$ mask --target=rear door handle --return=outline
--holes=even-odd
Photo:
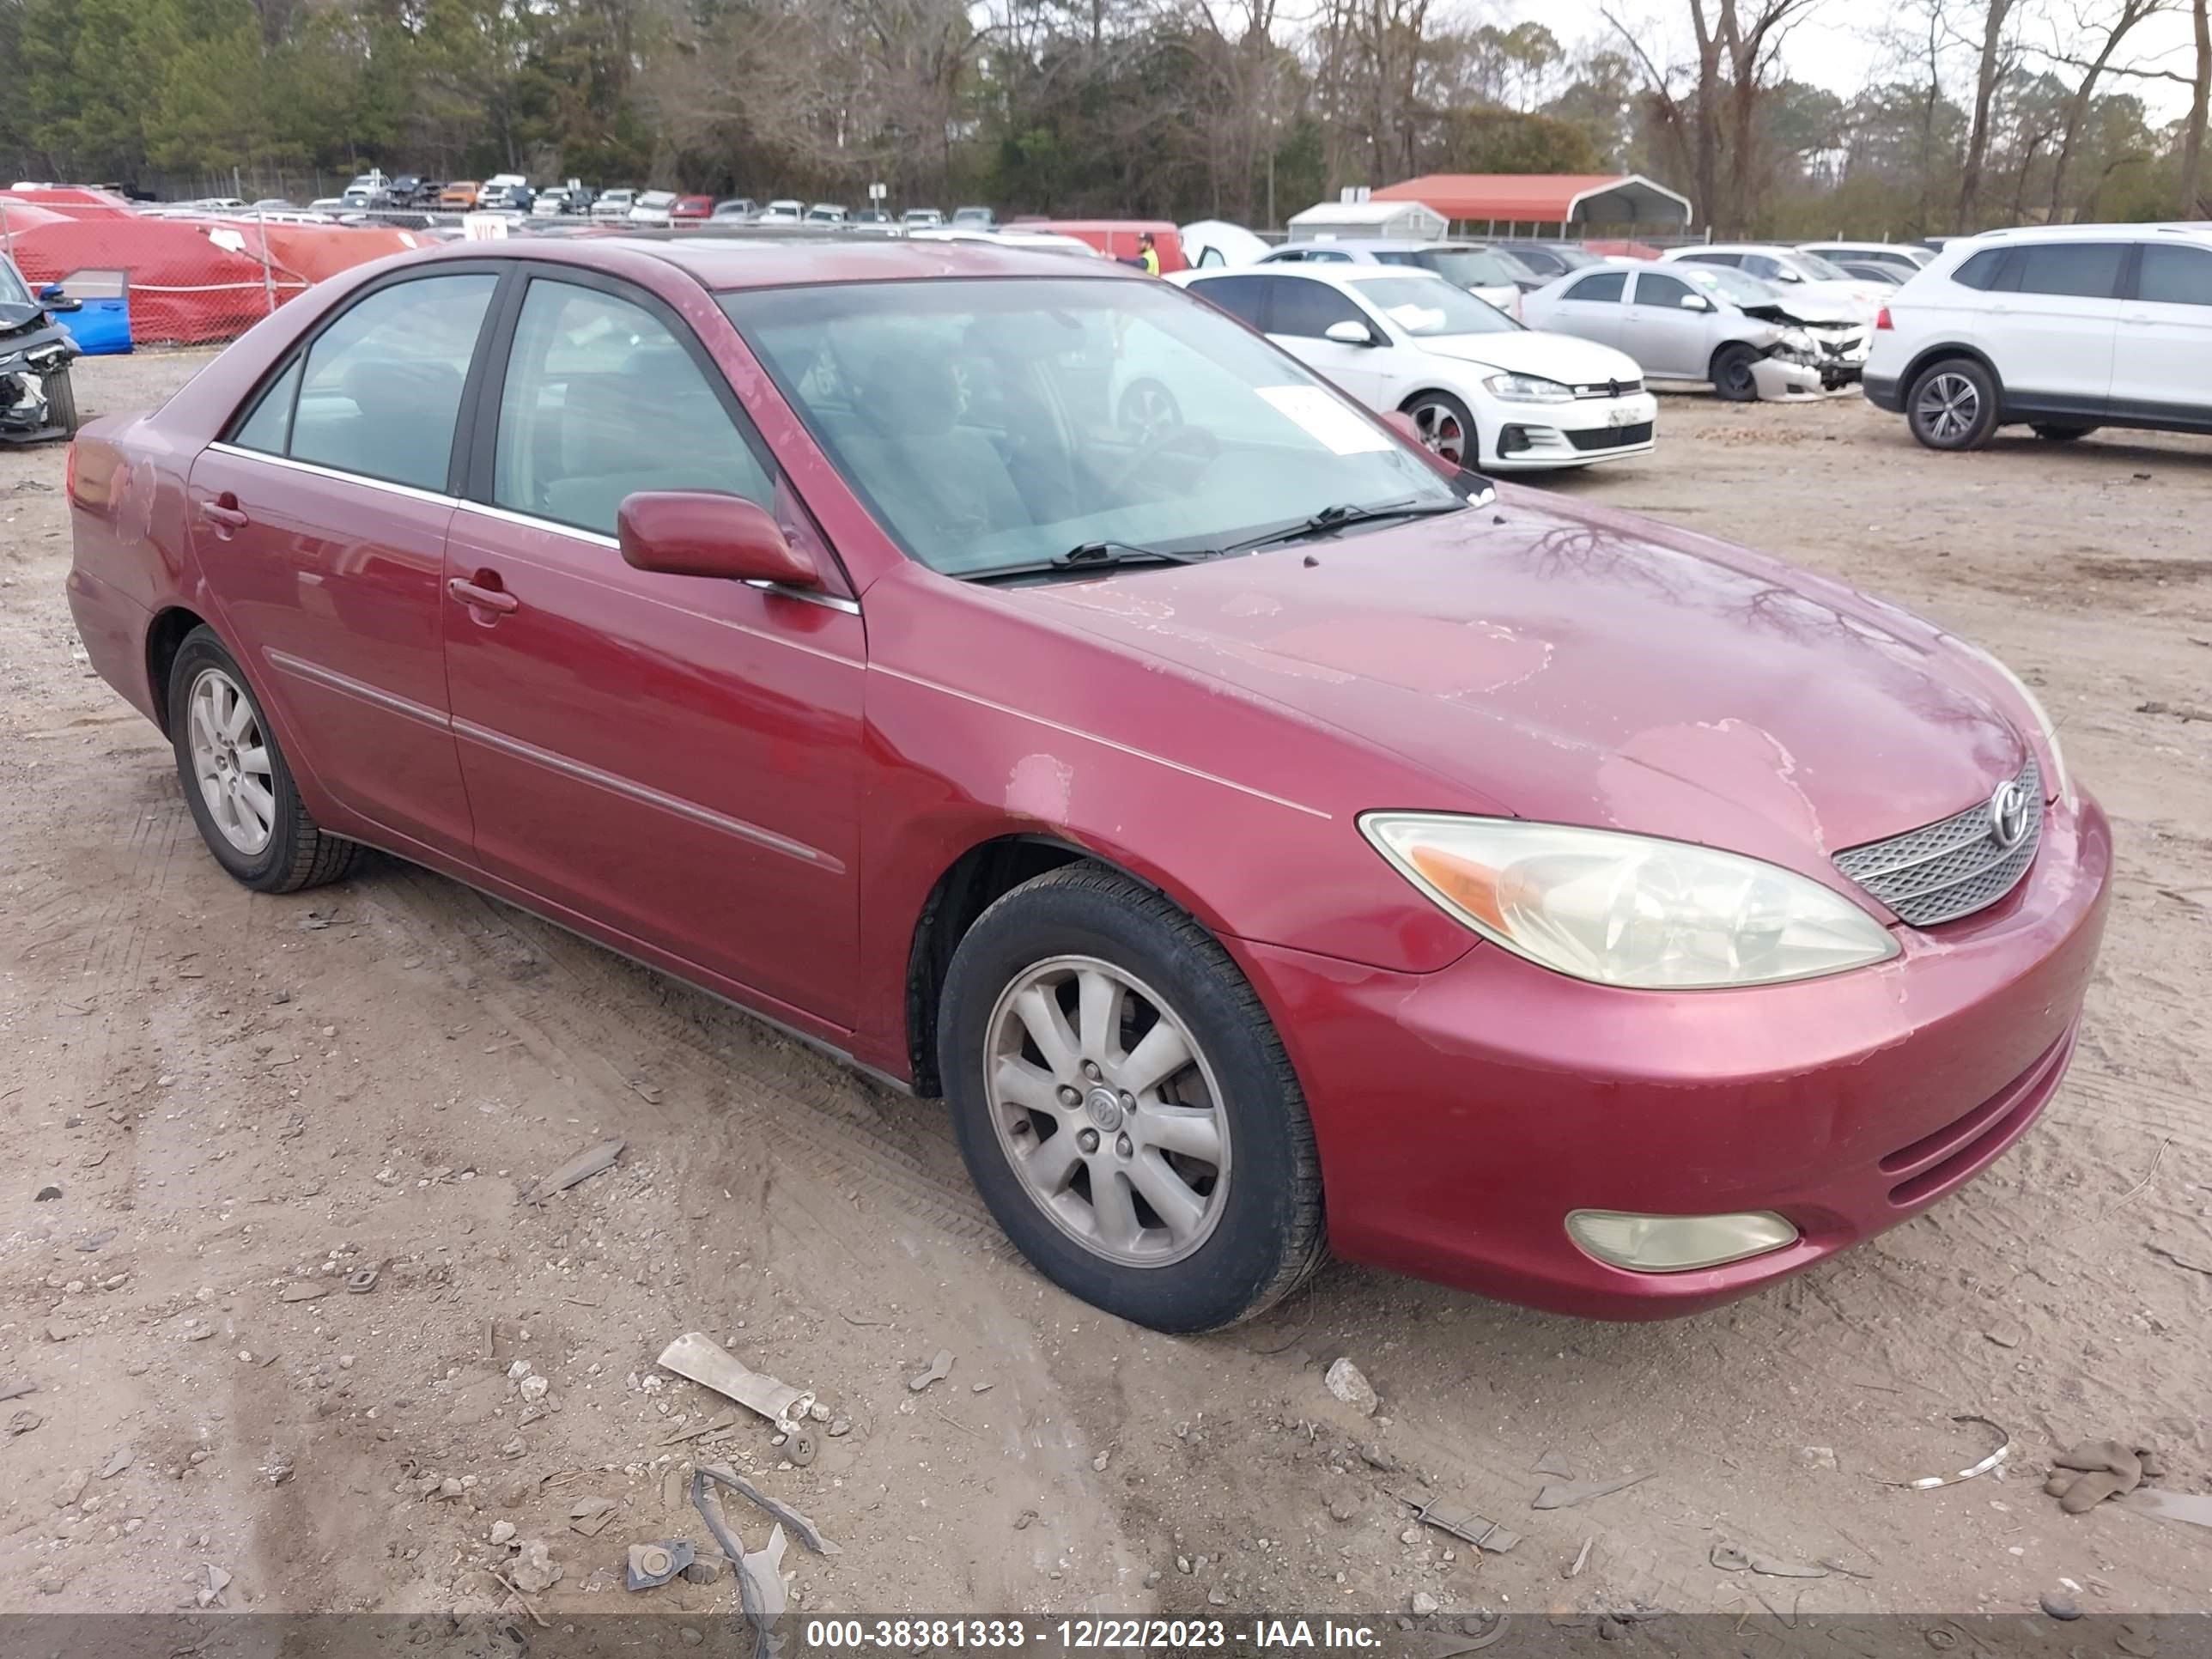
[[[2152,324],[2155,319],[2150,315],[2144,313],[2131,313],[2123,317],[2121,320],[2125,324],[2130,325],[2147,325]]]
[[[457,577],[449,580],[447,585],[450,595],[457,600],[471,606],[501,614],[512,613],[520,608],[520,600],[503,590],[483,586],[468,579]]]

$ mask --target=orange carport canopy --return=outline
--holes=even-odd
[[[1417,178],[1374,191],[1372,199],[1417,201],[1454,222],[1562,226],[1638,226],[1686,228],[1694,216],[1689,199],[1640,175],[1436,174]]]

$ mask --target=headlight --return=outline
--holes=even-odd
[[[1790,329],[1784,331],[1778,339],[1775,355],[1802,361],[1811,361],[1815,355],[1815,346],[1811,336],[1802,330]]]
[[[2056,726],[2035,692],[1999,658],[1971,642],[1950,636],[1962,650],[1992,668],[2009,684],[2027,708],[2035,722],[2047,755],[2050,780],[2057,799],[2070,810],[2077,803],[2069,773],[2063,759]]]
[[[1623,988],[1673,989],[1752,985],[1816,977],[1885,960],[1898,953],[1896,940],[1868,912],[1828,887],[1763,861],[1686,843],[1583,828],[1452,815],[1376,811],[1358,819],[1363,834],[1407,879],[1444,910],[1484,937],[1540,965],[1582,980]]]
[[[1572,401],[1573,392],[1567,385],[1539,377],[1505,373],[1486,378],[1482,384],[1493,395],[1506,402],[1555,403]]]

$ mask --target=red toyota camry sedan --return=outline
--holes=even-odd
[[[1617,1318],[1704,1309],[1807,1266],[1958,1189],[2027,1129],[2063,1074],[2100,937],[2112,857],[2106,818],[2072,781],[2037,699],[1994,659],[1891,607],[1739,547],[1458,474],[1221,312],[1112,265],[958,244],[784,246],[608,241],[454,245],[333,278],[264,321],[156,413],[94,422],[72,451],[73,612],[97,669],[164,732],[210,852],[240,883],[276,893],[343,878],[365,846],[439,870],[693,982],[950,1108],[973,1179],[1040,1271],[1093,1304],[1164,1331],[1215,1328],[1265,1308],[1334,1252],[1535,1305]]]

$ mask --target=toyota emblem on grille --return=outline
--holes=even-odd
[[[2025,839],[2031,826],[2029,799],[2017,781],[2008,780],[1997,786],[1990,800],[1989,811],[1991,835],[2002,848],[2009,851],[2018,847]]]

